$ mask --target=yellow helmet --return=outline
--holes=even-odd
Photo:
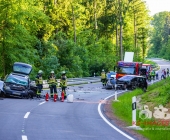
[[[66,72],[64,71],[62,71],[62,74],[66,74]]]
[[[54,71],[52,71],[50,72],[54,74]]]
[[[38,73],[42,73],[44,71],[40,70],[39,69]]]

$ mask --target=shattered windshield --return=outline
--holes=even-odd
[[[23,86],[27,86],[28,84],[28,79],[27,78],[23,76],[22,78],[22,76],[14,75],[10,75],[6,78],[5,82],[8,82],[21,85]]]

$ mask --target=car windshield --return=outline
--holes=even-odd
[[[135,68],[133,67],[119,67],[118,72],[118,73],[127,74],[135,74]]]
[[[28,79],[25,77],[20,76],[16,75],[10,75],[6,78],[5,82],[8,82],[21,85],[26,86],[28,85]]]
[[[119,80],[123,80],[128,81],[133,79],[135,77],[131,76],[124,76],[120,78],[119,79]]]

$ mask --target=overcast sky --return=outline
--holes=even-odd
[[[159,12],[166,11],[170,11],[170,0],[145,0],[147,4],[150,11],[150,14],[151,16]]]

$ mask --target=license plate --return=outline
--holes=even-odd
[[[13,93],[16,95],[20,95],[22,93]]]

